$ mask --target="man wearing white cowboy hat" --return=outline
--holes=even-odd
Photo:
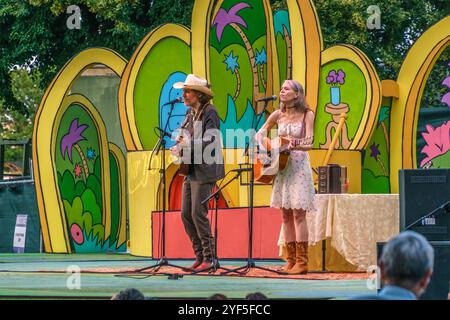
[[[224,168],[222,155],[220,131],[220,121],[217,111],[210,101],[214,94],[211,90],[207,80],[193,74],[189,74],[184,82],[177,82],[172,86],[177,89],[183,89],[184,104],[189,107],[182,125],[186,132],[177,138],[177,144],[191,147],[187,152],[189,158],[195,160],[189,162],[189,172],[184,181],[182,193],[182,205],[181,212],[183,224],[192,244],[196,259],[191,268],[200,270],[209,268],[215,256],[214,243],[208,218],[208,204],[200,203],[210,195],[216,182],[224,177]],[[182,157],[186,156],[184,147]]]

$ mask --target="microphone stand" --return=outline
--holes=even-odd
[[[222,190],[233,181],[240,177],[242,171],[238,171],[235,176],[224,185],[218,189],[201,202],[201,204],[207,203],[211,198],[215,197],[215,215],[214,238],[214,254],[212,262],[210,266],[204,269],[192,271],[192,275],[202,272],[209,271],[209,273],[213,273],[220,269],[228,271],[232,270],[227,268],[219,266],[220,264],[217,253],[218,231],[218,206],[219,194],[221,190]]]
[[[248,228],[249,232],[248,247],[248,252],[247,263],[243,266],[228,270],[220,274],[223,275],[230,273],[236,273],[243,274],[247,273],[252,269],[258,269],[271,272],[282,275],[288,274],[287,273],[263,267],[256,266],[255,262],[253,258],[253,225],[254,193],[254,156],[253,151],[249,156],[248,151],[250,142],[248,142],[246,148],[244,155],[251,158],[250,167],[251,168],[250,175],[249,207],[248,208]],[[264,101],[265,103],[263,111],[259,114],[255,130],[256,130],[264,112],[266,109],[269,101]],[[249,165],[249,163],[246,164]]]
[[[421,221],[431,216],[435,215],[439,212],[440,213],[436,215],[440,215],[444,213],[450,213],[450,201],[447,201],[424,216],[421,217],[412,223],[405,227],[405,230],[409,230],[412,228]]]
[[[166,234],[165,230],[166,224],[166,172],[165,149],[166,143],[165,138],[168,134],[167,133],[167,129],[173,110],[175,102],[176,103],[180,101],[171,101],[170,104],[171,105],[169,113],[167,120],[165,124],[164,130],[160,130],[160,137],[155,148],[157,156],[162,149],[161,156],[161,162],[162,166],[159,171],[161,175],[162,185],[162,238],[161,242],[162,252],[160,260],[156,264],[146,267],[135,270],[134,272],[141,272],[147,270],[153,269],[154,272],[156,272],[163,266],[167,266],[177,268],[182,270],[186,269],[183,267],[169,263],[167,257],[165,256],[166,240]],[[151,165],[151,160],[153,156],[153,151],[149,162]],[[165,275],[171,275],[170,273]]]

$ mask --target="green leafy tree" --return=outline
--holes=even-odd
[[[362,0],[313,0],[319,19],[325,48],[342,43],[352,44],[362,50],[374,64],[381,79],[396,79],[402,63],[410,47],[422,33],[450,13],[450,1],[446,0]],[[429,90],[425,91],[422,103],[428,106],[440,105],[440,99],[444,89],[439,83],[446,77],[447,69],[446,62],[450,61],[450,52],[447,48],[438,61],[428,81]],[[380,28],[368,29],[367,22],[372,13],[368,13],[368,7],[375,4],[380,8]],[[276,9],[287,9],[286,0],[271,0],[272,7]]]
[[[0,35],[0,99],[7,104],[8,108],[23,112],[23,107],[11,90],[11,79],[9,75],[14,65],[22,65],[32,57],[36,56],[36,62],[33,68],[38,68],[42,77],[42,87],[46,88],[59,70],[72,56],[89,47],[107,47],[114,50],[129,59],[139,43],[147,33],[159,25],[170,22],[183,24],[189,26],[193,4],[193,0],[155,0],[151,1],[133,0],[80,0],[75,2],[63,0],[30,0],[26,1],[6,0],[0,0],[0,27],[2,31]],[[81,10],[81,22],[80,29],[69,29],[66,23],[72,14],[66,12],[67,7],[75,3]]]
[[[41,73],[37,70],[30,72],[23,68],[10,72],[11,92],[14,98],[18,102],[17,106],[13,106],[3,99],[0,99],[0,139],[24,140],[31,138],[33,130],[33,123],[36,112],[44,91],[41,87]],[[5,160],[15,162],[21,160],[23,149],[15,147],[6,148]]]
[[[71,14],[66,12],[67,7],[74,4],[72,0],[30,0],[26,1],[0,0],[0,99],[1,109],[10,113],[16,111],[28,120],[29,116],[24,105],[13,92],[11,70],[14,65],[22,65],[35,56],[36,60],[30,69],[38,69],[41,77],[39,88],[46,88],[59,70],[70,58],[82,50],[91,47],[109,47],[129,59],[137,46],[146,34],[156,27],[164,23],[179,23],[189,27],[194,0],[80,0],[75,3],[81,9],[81,22],[80,29],[69,29],[66,23]],[[375,2],[371,0],[315,0],[314,4],[317,10],[323,35],[325,48],[340,43],[350,43],[364,51],[375,65],[381,79],[395,79],[405,55],[410,46],[425,30],[450,13],[450,0],[378,0],[374,3],[379,6],[381,15],[381,28],[372,30],[367,28],[367,20],[370,15],[366,9]],[[444,89],[439,82],[447,76],[447,64],[450,59],[450,54],[448,48],[442,55],[432,73],[428,85],[430,89],[425,91],[424,103],[431,106],[439,103]],[[270,0],[273,10],[287,9],[286,0]]]

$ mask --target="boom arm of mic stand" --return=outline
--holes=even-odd
[[[165,143],[163,143],[164,138],[164,134],[163,133],[159,133],[161,134],[160,138],[157,143],[151,154],[149,162],[148,170],[151,170],[151,161],[153,157],[154,151],[155,150],[156,150],[156,154],[158,155],[161,149],[161,146],[162,144],[165,150]],[[173,112],[173,104],[171,104],[171,106],[167,120],[163,131],[166,132],[167,132],[167,128],[171,117]]]
[[[241,172],[237,172],[235,176],[231,179],[228,182],[213,193],[201,202],[201,204],[205,204],[206,203],[217,194],[229,184],[236,179],[241,175]]]
[[[421,217],[406,227],[405,226],[405,230],[409,230],[421,221],[431,216],[432,215],[434,215],[441,210],[447,212],[448,212],[450,205],[450,201],[447,201],[447,202],[434,209],[434,210],[424,216]]]
[[[164,136],[161,136],[158,140],[155,146],[152,151],[149,161],[148,170],[149,170],[153,169],[151,167],[152,159],[154,155],[155,150],[157,151],[156,154],[158,155],[160,149],[162,144],[162,139],[164,139]]]
[[[160,142],[164,147],[165,150],[165,143],[163,143],[164,137],[165,139],[164,132],[167,132],[168,125],[173,112],[175,102],[174,102],[169,105],[171,105],[167,120],[165,124],[165,126],[163,132],[161,133]],[[160,150],[160,148],[158,148],[157,153],[158,154]]]

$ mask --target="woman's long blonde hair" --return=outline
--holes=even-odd
[[[305,98],[304,90],[302,86],[298,81],[289,79],[284,81],[286,82],[285,83],[293,90],[298,93],[298,95],[296,99],[294,99],[294,107],[295,107],[297,111],[306,113],[310,108],[309,107],[306,101],[306,96]],[[280,106],[280,110],[283,112],[287,111],[286,110],[286,106],[281,101]]]

